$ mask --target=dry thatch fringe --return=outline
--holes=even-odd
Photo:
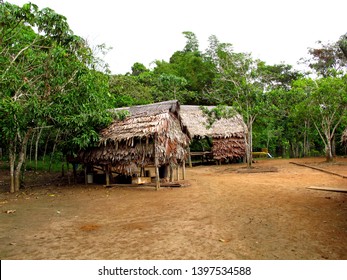
[[[217,160],[229,158],[242,158],[245,154],[245,143],[243,138],[236,138],[233,137],[224,139],[220,138],[214,138],[213,140],[213,144],[212,148],[213,158],[217,159]]]

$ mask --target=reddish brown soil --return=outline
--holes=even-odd
[[[290,164],[288,160],[275,160],[262,160],[254,164],[256,172],[244,172],[244,165],[201,166],[187,169],[187,176],[191,186],[176,188],[162,188],[158,191],[148,187],[123,187],[105,188],[100,185],[56,185],[49,183],[53,175],[37,174],[29,178],[34,186],[23,189],[17,194],[10,194],[6,192],[8,180],[4,172],[0,172],[0,226],[0,259],[209,259],[347,259],[347,194],[343,193],[306,189],[311,186],[347,189],[347,179],[308,168]],[[305,163],[347,176],[347,159],[340,158],[333,164],[324,164],[322,158],[298,159],[292,161]]]

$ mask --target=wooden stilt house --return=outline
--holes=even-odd
[[[78,161],[88,165],[95,165],[100,166],[105,170],[106,176],[106,184],[109,183],[108,178],[110,172],[114,172],[132,176],[144,176],[144,168],[151,166],[155,168],[156,180],[156,188],[160,187],[159,168],[164,167],[170,170],[170,181],[173,181],[173,167],[184,166],[187,155],[187,148],[190,142],[190,136],[188,131],[182,122],[180,115],[180,104],[176,101],[168,101],[154,104],[116,109],[118,112],[122,110],[126,112],[128,116],[121,120],[116,120],[108,127],[100,132],[100,140],[99,147],[83,151],[78,154]]]
[[[192,138],[203,138],[207,137],[210,138],[212,143],[211,152],[213,159],[219,162],[226,159],[242,159],[245,155],[245,139],[246,127],[241,116],[236,113],[232,118],[221,118],[217,120],[211,125],[209,125],[207,115],[202,111],[201,106],[187,105],[181,105],[180,113],[182,118],[183,124],[187,127]],[[203,106],[209,110],[215,108],[215,106]]]

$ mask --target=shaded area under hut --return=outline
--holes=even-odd
[[[208,118],[201,108],[201,106],[189,105],[182,105],[180,112],[183,123],[187,127],[192,138],[200,140],[207,139],[210,146],[210,150],[191,151],[189,157],[194,156],[209,157],[219,163],[223,161],[239,161],[244,157],[246,152],[245,145],[245,135],[246,127],[241,116],[236,113],[234,117],[216,119],[211,126],[209,125]],[[212,110],[216,106],[204,106],[207,110]],[[190,164],[191,167],[191,160],[189,160]]]
[[[182,123],[180,115],[180,104],[176,101],[168,101],[154,104],[124,108],[114,109],[115,114],[119,114],[125,112],[123,120],[116,120],[108,127],[100,131],[100,141],[98,147],[93,148],[79,152],[75,162],[81,163],[90,168],[99,167],[106,173],[106,186],[114,181],[112,174],[116,174],[130,177],[138,183],[149,182],[147,179],[151,177],[149,168],[154,168],[155,177],[153,178],[157,189],[160,187],[160,177],[171,182],[174,180],[174,168],[176,168],[176,179],[180,180],[178,170],[181,165],[183,173],[182,179],[184,179],[184,169],[187,156],[187,148],[189,147],[190,137],[188,130]]]

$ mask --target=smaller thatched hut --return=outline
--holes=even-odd
[[[147,166],[154,166],[156,171],[157,183],[158,188],[159,174],[159,167],[164,166],[170,167],[184,164],[187,156],[187,148],[190,142],[190,136],[180,117],[180,105],[176,100],[147,105],[116,109],[115,111],[126,111],[128,115],[124,120],[116,120],[108,127],[100,132],[100,142],[99,147],[79,152],[78,158],[83,164],[103,166],[106,171],[111,169],[115,172],[128,175],[132,175],[137,173],[139,168],[142,169]]]
[[[236,113],[232,118],[221,118],[217,120],[210,126],[206,114],[202,111],[201,106],[183,105],[181,107],[181,115],[183,123],[188,129],[193,139],[194,138],[201,138],[208,137],[212,139],[212,154],[214,159],[218,161],[225,159],[239,159],[245,157],[245,135],[246,127],[241,116]],[[216,106],[203,106],[209,110],[212,110]]]

